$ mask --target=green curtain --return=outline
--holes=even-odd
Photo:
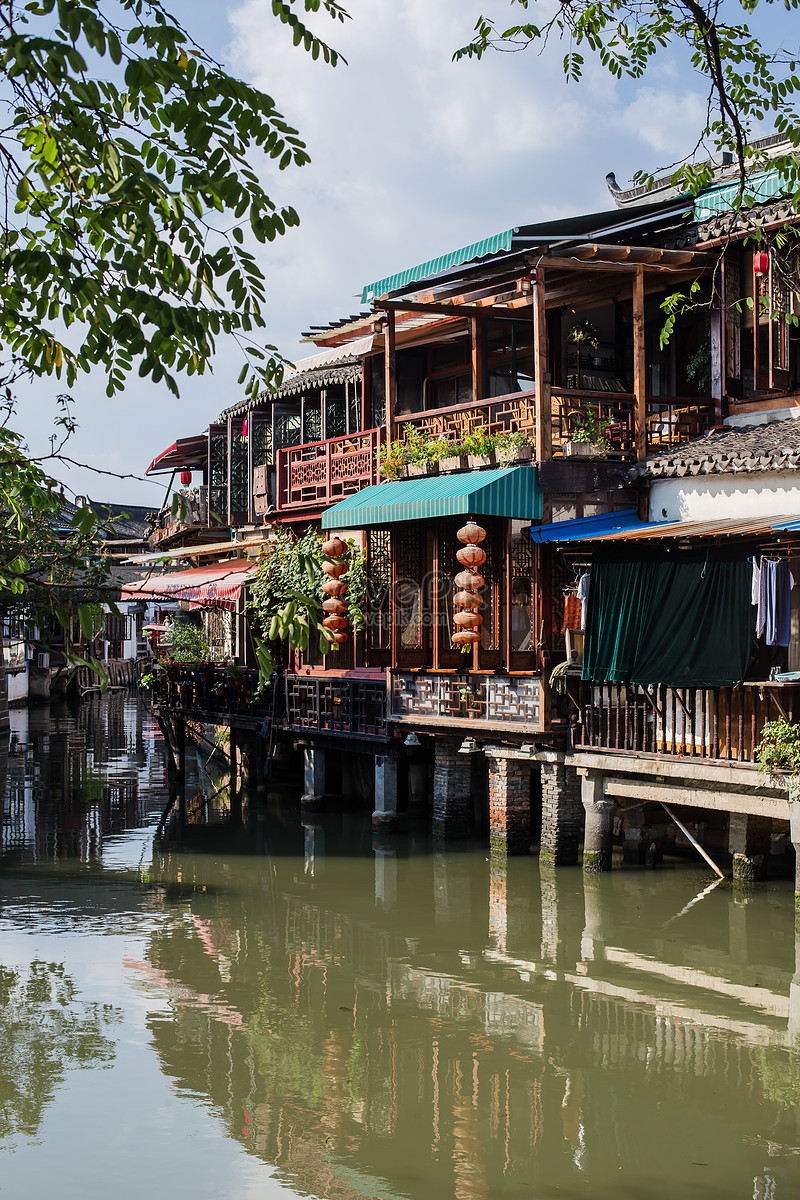
[[[582,675],[587,680],[687,686],[724,686],[742,682],[749,661],[753,637],[750,597],[751,570],[744,550],[735,555],[715,549],[689,552],[645,551],[615,553],[610,549],[599,552],[594,558],[590,588]]]

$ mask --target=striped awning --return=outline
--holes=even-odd
[[[362,292],[362,304],[367,304],[398,289],[423,280],[455,267],[492,255],[510,251],[515,230],[509,229],[470,245],[448,253],[365,286]]]
[[[164,574],[152,574],[145,578],[127,583],[121,591],[121,600],[147,599],[151,600],[188,601],[195,607],[212,607],[235,611],[243,584],[255,574],[257,564],[249,560],[230,559],[192,569]]]
[[[401,481],[392,481],[368,487],[329,508],[322,516],[323,529],[364,528],[448,516],[498,516],[526,520],[541,519],[542,503],[537,469],[532,466],[513,466]]]

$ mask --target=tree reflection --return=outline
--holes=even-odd
[[[68,1070],[76,1068],[103,1068],[113,1063],[116,1043],[104,1032],[120,1020],[120,1012],[112,1006],[87,1002],[80,998],[74,982],[62,965],[33,960],[27,968],[19,970],[0,965],[0,1140],[13,1148],[13,1137],[20,1135],[31,1138],[37,1134],[46,1106],[51,1103]]]

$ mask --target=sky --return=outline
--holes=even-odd
[[[166,4],[198,41],[233,71],[270,94],[306,140],[312,163],[270,176],[271,165],[255,164],[270,184],[272,199],[296,207],[301,226],[258,252],[268,283],[268,328],[264,337],[292,361],[315,351],[298,343],[303,330],[358,311],[364,284],[516,225],[613,207],[604,178],[612,170],[623,187],[637,169],[665,168],[690,150],[703,123],[704,86],[678,51],[664,50],[641,82],[616,82],[598,65],[589,65],[582,82],[566,84],[560,67],[565,47],[554,43],[543,53],[490,53],[481,61],[452,62],[453,50],[467,42],[479,12],[508,19],[508,0],[343,0],[352,19],[343,25],[318,18],[314,28],[348,60],[333,69],[292,46],[289,32],[272,15],[270,0],[168,0]],[[197,434],[241,393],[235,382],[243,363],[237,347],[220,341],[212,375],[179,381],[180,398],[133,375],[123,396],[107,399],[102,374],[82,378],[73,390],[78,428],[66,452],[95,470],[57,468],[70,491],[113,502],[160,506],[165,483],[139,479],[148,463],[178,437]],[[51,380],[36,382],[21,399],[18,424],[35,454],[47,452],[60,387]],[[769,42],[797,43],[797,17],[773,6],[764,17]]]

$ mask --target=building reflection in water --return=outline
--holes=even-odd
[[[174,999],[170,1014],[151,1019],[153,1039],[165,1073],[223,1114],[231,1133],[300,1188],[329,1197],[395,1196],[481,1197],[541,1194],[672,1196],[679,1187],[697,1195],[794,1196],[800,1176],[800,1133],[795,1106],[800,1097],[800,1061],[790,1027],[794,947],[785,940],[785,911],[762,893],[749,897],[714,890],[691,907],[693,876],[628,872],[584,882],[579,871],[538,872],[532,860],[487,861],[483,851],[411,852],[405,840],[377,840],[371,858],[347,854],[355,835],[346,818],[319,818],[317,825],[273,837],[266,857],[216,863],[185,850],[162,850],[153,872],[167,886],[193,890],[186,916],[152,936],[147,964],[131,968]]]

